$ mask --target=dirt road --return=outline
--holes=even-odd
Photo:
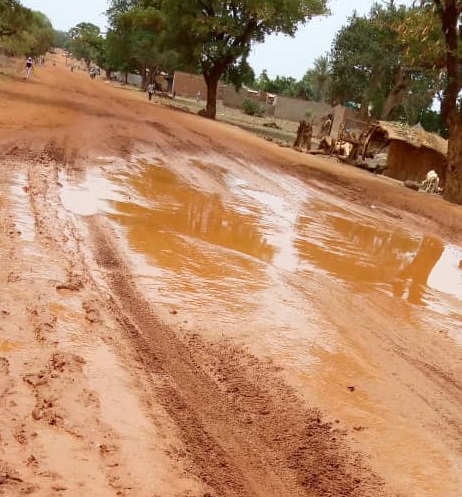
[[[421,496],[457,497],[462,493],[462,210],[437,198],[409,191],[390,181],[319,158],[314,158],[270,144],[241,130],[169,108],[165,102],[148,103],[144,95],[71,72],[58,56],[26,83],[17,70],[0,76],[0,227],[2,301],[0,305],[0,495],[181,497],[276,496]]]

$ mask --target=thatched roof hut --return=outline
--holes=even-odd
[[[445,184],[448,145],[447,140],[436,134],[427,132],[420,126],[412,127],[392,122],[378,121],[370,129],[364,145],[364,152],[377,152],[388,148],[388,154],[386,175],[401,180],[408,180],[423,181],[428,171],[432,169],[436,171],[440,178],[440,183]]]

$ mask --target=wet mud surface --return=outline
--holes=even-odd
[[[60,59],[56,66],[43,68],[31,84],[16,79],[0,81],[4,97],[0,134],[2,148],[0,275],[4,291],[0,319],[0,495],[197,496],[459,496],[462,488],[462,334],[461,207],[403,189],[386,180],[280,148],[236,129],[146,102],[142,94],[124,91],[78,74],[71,74]]]

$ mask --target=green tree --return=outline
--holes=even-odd
[[[162,11],[156,8],[152,7],[141,8],[135,7],[119,15],[116,20],[115,25],[116,31],[122,35],[127,44],[128,55],[132,64],[142,76],[142,84],[144,88],[160,72],[165,69],[170,69],[177,59],[175,52],[165,42],[165,20]]]
[[[424,109],[419,116],[418,121],[426,131],[436,133],[445,138],[448,138],[448,129],[442,117],[441,113],[430,109]]]
[[[440,22],[441,33],[444,37],[446,80],[442,103],[442,113],[448,127],[449,138],[448,155],[448,165],[444,197],[451,202],[462,204],[462,103],[460,97],[460,93],[462,89],[462,65],[461,61],[462,39],[461,19],[462,15],[462,2],[458,0],[434,0],[432,1],[422,1],[422,7],[423,13],[428,22],[427,26],[432,24],[432,20],[436,14]]]
[[[207,103],[204,115],[210,118],[216,118],[216,98],[218,82],[227,71],[234,85],[238,88],[242,82],[242,69],[246,67],[247,60],[252,44],[263,42],[267,35],[274,33],[294,35],[300,23],[304,23],[314,16],[326,14],[326,0],[255,0],[243,0],[239,2],[224,0],[185,0],[181,2],[174,0],[165,0],[163,4],[171,33],[178,49],[184,60],[194,61],[201,70],[207,86]]]
[[[314,87],[313,79],[309,70],[308,70],[302,78],[297,84],[297,97],[307,100],[316,100],[316,95]]]
[[[68,32],[59,30],[54,30],[54,39],[53,43],[54,47],[58,48],[65,49],[68,47],[69,40],[70,40]]]
[[[267,91],[267,88],[270,82],[270,77],[269,79],[268,73],[266,69],[263,69],[259,76],[258,77],[255,82],[255,87],[258,89],[263,91]]]
[[[280,95],[308,100],[313,100],[315,95],[311,78],[308,77],[308,71],[299,82],[294,77],[277,76],[273,79],[269,78],[266,68],[261,73],[259,77],[255,80],[254,87],[259,90]]]
[[[162,71],[171,72],[178,62],[178,54],[169,36],[167,20],[159,2],[147,0],[143,1],[125,0],[112,0],[108,13],[111,27],[111,36],[108,36],[108,50],[110,54],[110,58],[120,70],[127,71],[131,70],[139,73],[142,77],[143,88]]]
[[[88,68],[90,68],[91,62],[101,58],[104,48],[104,40],[101,34],[99,27],[91,23],[86,22],[82,22],[70,29],[69,34],[70,39],[69,44],[69,49],[76,58],[84,60],[84,61]]]
[[[32,11],[29,9],[22,6],[18,0],[0,0],[0,39],[1,39],[22,33],[26,29],[32,18]]]
[[[28,21],[27,25],[24,29],[4,38],[2,45],[3,50],[13,55],[25,55],[34,57],[43,54],[53,46],[54,34],[53,28],[51,22],[43,13],[35,11],[31,11],[28,15]]]
[[[421,109],[429,106],[438,87],[439,73],[425,68],[417,60],[415,65],[409,65],[404,62],[408,46],[400,37],[397,26],[403,24],[409,12],[408,8],[404,6],[396,7],[393,1],[386,6],[374,4],[369,15],[361,17],[355,14],[350,19],[348,25],[341,29],[336,37],[331,54],[332,78],[330,90],[330,97],[333,102],[342,103],[346,101],[353,101],[361,105],[361,113],[366,116],[370,107],[374,116],[384,119],[391,118],[405,119],[411,105],[416,106],[412,113],[417,116]],[[416,94],[425,95],[425,98],[416,98]]]
[[[106,68],[107,76],[110,76],[110,72],[118,70],[128,75],[131,72],[135,72],[137,69],[135,62],[131,56],[131,48],[129,34],[112,29],[107,32],[105,48],[105,57],[106,59],[104,67]]]
[[[302,80],[308,82],[308,88],[310,88],[313,100],[321,102],[327,100],[331,81],[331,72],[329,58],[328,56],[321,56],[314,60],[314,68],[309,69]]]
[[[273,80],[269,78],[266,70],[263,70],[256,82],[256,86],[259,90],[280,95],[291,97],[296,97],[298,93],[298,88],[296,79],[292,77],[281,76],[277,75]]]
[[[246,85],[249,87],[256,87],[256,80],[255,73],[252,67],[246,61],[242,61],[240,65],[236,67],[234,65],[229,67],[224,74],[223,80],[227,83],[233,84],[233,82],[239,80],[242,85]],[[236,70],[240,74],[235,74]]]
[[[462,205],[462,102],[460,96],[462,89],[462,31],[461,27],[462,9],[462,2],[458,0],[422,0],[419,5],[410,10],[404,22],[400,24],[398,31],[401,37],[401,41],[407,46],[406,54],[407,62],[412,64],[418,61],[423,66],[440,72],[443,89],[440,94],[441,100],[441,111],[448,135],[448,162],[444,194],[444,199]]]
[[[44,54],[53,46],[54,38],[54,31],[50,20],[42,13],[37,11],[33,11],[31,21],[27,30],[24,31],[22,35],[23,43],[23,52],[34,57]]]

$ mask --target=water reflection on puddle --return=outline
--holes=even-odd
[[[122,195],[117,189],[113,183],[103,176],[95,169],[90,171],[81,178],[68,178],[66,174],[60,173],[60,181],[63,185],[61,196],[61,200],[65,208],[79,215],[86,216],[93,215],[99,212],[111,212],[110,201],[119,200],[123,199]]]
[[[187,314],[214,326],[224,324],[242,327],[245,322],[274,336],[283,334],[285,342],[294,336],[309,336],[320,324],[321,319],[312,302],[324,278],[332,278],[347,286],[354,293],[371,295],[375,292],[458,318],[462,304],[462,272],[459,268],[462,252],[458,247],[444,245],[439,239],[415,235],[363,213],[347,211],[288,177],[274,176],[263,170],[253,169],[253,178],[244,165],[234,164],[231,172],[224,166],[206,167],[196,159],[187,163],[167,166],[160,161],[149,163],[143,161],[103,174],[95,170],[74,185],[64,177],[63,204],[76,213],[87,214],[101,210],[108,213],[125,231],[130,249],[139,264],[138,269],[155,302],[179,306]],[[258,188],[252,183],[259,174]]]
[[[21,343],[13,341],[7,340],[0,340],[0,352],[11,352],[16,350],[20,348],[21,347]]]
[[[301,266],[321,270],[351,284],[354,290],[369,289],[380,289],[413,304],[435,307],[438,299],[452,297],[462,300],[462,272],[457,268],[462,257],[462,249],[452,246],[445,246],[441,240],[433,237],[413,235],[406,231],[371,224],[366,220],[348,218],[346,213],[333,212],[331,206],[319,204],[310,207],[315,210],[315,215],[300,215],[297,229],[300,235],[296,243],[302,262]],[[438,292],[448,295],[439,297]],[[308,205],[306,211],[311,210]]]

